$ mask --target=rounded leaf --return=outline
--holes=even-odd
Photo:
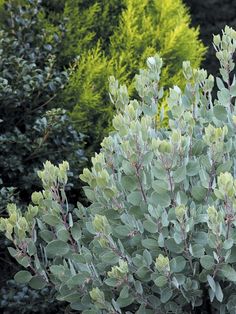
[[[69,245],[65,242],[60,240],[54,240],[50,242],[49,242],[47,246],[46,247],[46,252],[48,256],[48,257],[61,256],[62,256],[68,253],[70,249]]]
[[[22,284],[28,283],[31,280],[32,276],[30,272],[26,271],[20,271],[16,273],[14,277],[14,279],[17,283]]]

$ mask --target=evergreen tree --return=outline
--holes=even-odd
[[[78,129],[82,128],[83,132],[89,136],[88,141],[89,151],[96,151],[100,144],[101,140],[108,132],[113,111],[112,106],[108,100],[107,89],[108,75],[113,74],[122,82],[127,84],[132,91],[132,81],[139,68],[144,66],[145,59],[149,56],[158,52],[164,60],[163,79],[166,88],[172,86],[174,82],[183,87],[183,78],[181,73],[182,61],[189,59],[195,68],[199,66],[203,57],[205,50],[202,44],[198,39],[199,33],[198,29],[189,28],[190,18],[187,8],[183,4],[181,0],[165,0],[161,1],[155,0],[123,0],[122,4],[124,8],[119,16],[116,16],[119,25],[114,28],[110,39],[100,37],[101,47],[102,49],[104,42],[111,44],[104,49],[107,60],[107,65],[105,69],[99,72],[91,65],[96,63],[96,67],[102,70],[105,58],[97,48],[93,52],[93,60],[91,60],[91,55],[85,51],[81,51],[81,63],[78,61],[78,67],[73,76],[72,76],[62,97],[66,107],[73,111],[71,115]],[[77,79],[81,74],[80,66],[86,63],[87,57],[87,76],[86,80]],[[81,98],[81,90],[87,91],[90,96],[90,101],[86,100],[88,97]],[[90,30],[91,23],[88,23],[87,29]],[[95,104],[91,99],[100,101]],[[93,12],[94,8],[92,5],[90,11]],[[80,45],[84,45],[84,40]],[[98,55],[102,55],[101,60]],[[99,82],[104,82],[103,86]],[[93,40],[97,37],[94,35]],[[101,4],[101,0],[97,2]],[[78,39],[78,46],[80,42]]]
[[[115,76],[124,82],[129,83],[137,72],[139,68],[144,66],[147,57],[157,52],[162,56],[164,64],[162,79],[166,87],[171,87],[176,82],[182,86],[183,80],[181,69],[183,61],[190,60],[194,67],[198,67],[202,59],[203,54],[205,50],[203,46],[198,40],[199,33],[198,29],[190,28],[190,17],[187,9],[183,4],[181,0],[164,0],[160,1],[156,0],[125,0],[126,9],[122,13],[119,25],[111,39],[111,56],[114,61]]]

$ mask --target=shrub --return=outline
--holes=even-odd
[[[163,80],[165,87],[171,87],[175,83],[182,84],[181,68],[183,60],[190,60],[194,66],[199,67],[205,50],[202,44],[198,39],[199,31],[189,27],[190,19],[188,12],[181,0],[146,1],[136,0],[112,1],[78,1],[79,11],[75,10],[75,5],[74,1],[67,0],[63,16],[67,18],[65,39],[63,52],[67,60],[79,55],[78,66],[75,70],[61,96],[62,102],[69,109],[76,128],[87,135],[89,152],[98,150],[101,141],[111,128],[111,124],[114,108],[109,102],[107,91],[108,87],[107,80],[113,72],[121,82],[125,82],[132,89],[134,75],[138,73],[138,69],[144,65],[147,57],[158,52],[164,59]],[[111,11],[113,17],[111,23],[110,21]],[[88,49],[93,49],[89,53]]]
[[[63,42],[63,47],[61,53],[61,61],[64,65],[69,63],[77,56],[91,48],[96,47],[98,40],[102,46],[102,50],[108,51],[109,45],[109,38],[113,33],[118,24],[120,12],[124,6],[123,1],[115,0],[106,1],[102,0],[61,0],[58,7],[58,2],[52,1],[48,2],[44,1],[41,3],[46,10],[46,18],[54,26],[58,25],[58,21],[64,21],[65,29],[65,34]]]
[[[83,188],[91,204],[87,209],[78,203],[77,208],[69,209],[65,192],[69,164],[65,161],[57,167],[46,161],[44,170],[37,172],[43,183],[43,191],[32,193],[32,202],[23,216],[15,204],[8,204],[9,218],[1,219],[0,228],[14,245],[8,251],[25,269],[15,274],[15,280],[39,289],[51,284],[57,289],[57,299],[71,303],[71,308],[84,313],[192,313],[199,312],[234,313],[236,304],[235,213],[236,192],[235,165],[235,135],[236,119],[235,110],[236,84],[233,74],[235,66],[233,56],[236,49],[236,32],[227,26],[221,35],[214,36],[214,44],[220,64],[221,78],[215,78],[219,89],[216,99],[213,104],[211,93],[214,83],[214,76],[207,76],[206,70],[193,70],[189,62],[184,62],[183,71],[187,84],[183,93],[177,86],[170,90],[168,101],[169,128],[155,129],[155,115],[163,92],[159,85],[162,60],[159,56],[147,58],[148,70],[142,70],[136,78],[136,88],[140,98],[129,100],[126,86],[119,87],[114,77],[110,81],[111,98],[118,111],[113,120],[114,132],[103,141],[101,152],[92,159],[92,170],[84,169],[81,179],[89,184]]]
[[[116,77],[127,84],[132,81],[139,68],[145,66],[146,58],[157,53],[162,57],[163,61],[162,77],[161,79],[162,85],[169,88],[173,86],[173,84],[177,84],[183,87],[182,64],[184,60],[189,60],[194,68],[200,66],[205,49],[198,39],[199,34],[198,29],[189,28],[190,18],[187,8],[183,5],[182,0],[174,1],[170,0],[158,1],[124,0],[126,6],[121,15],[119,26],[114,32],[114,34],[111,38],[111,56],[114,61],[114,65]]]
[[[59,70],[56,65],[57,43],[60,39],[55,36],[53,45],[49,45],[46,39],[46,35],[39,18],[41,10],[36,1],[29,1],[28,5],[20,6],[6,4],[5,11],[5,21],[0,32],[0,100],[1,104],[0,113],[0,142],[1,146],[0,161],[1,185],[8,187],[15,186],[21,193],[21,198],[26,199],[38,183],[36,171],[45,160],[50,156],[54,162],[66,159],[71,160],[78,167],[78,156],[83,158],[82,149],[82,138],[71,126],[70,119],[64,110],[58,105],[53,104],[53,100],[66,83],[69,75],[64,71]]]

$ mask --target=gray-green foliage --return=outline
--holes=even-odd
[[[162,89],[158,86],[162,62],[158,56],[148,58],[147,67],[136,78],[136,88],[140,99],[129,100],[127,89],[112,78],[110,82],[111,101],[117,106],[117,114],[113,120],[114,132],[103,141],[101,152],[92,159],[92,170],[84,169],[81,179],[89,185],[83,188],[92,205],[85,209],[80,203],[75,209],[69,208],[65,192],[69,165],[66,161],[57,167],[46,161],[43,170],[38,173],[43,185],[43,191],[33,193],[31,203],[24,216],[13,203],[8,205],[9,218],[0,220],[0,228],[15,245],[8,250],[26,270],[19,271],[14,278],[21,283],[28,283],[32,288],[40,289],[51,283],[58,290],[57,299],[69,302],[72,308],[85,314],[101,313],[193,313],[199,309],[203,313],[209,311],[220,313],[235,313],[236,301],[236,227],[235,133],[236,123],[235,107],[236,83],[233,74],[234,66],[233,57],[236,47],[236,32],[227,26],[221,36],[214,36],[214,43],[220,63],[221,78],[215,78],[219,89],[217,97],[213,104],[211,93],[215,80],[203,70],[193,70],[189,62],[183,63],[183,72],[187,83],[184,93],[176,86],[170,90],[168,101],[169,111],[169,127],[165,129],[155,129],[157,103],[163,94]]]

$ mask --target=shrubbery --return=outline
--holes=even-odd
[[[187,83],[184,92],[177,86],[170,90],[168,101],[169,128],[156,129],[155,118],[164,90],[159,86],[162,59],[157,56],[147,58],[148,69],[140,71],[136,78],[137,99],[130,100],[125,86],[120,86],[113,77],[110,81],[110,96],[117,109],[117,113],[113,120],[114,131],[102,143],[101,152],[92,159],[92,170],[84,169],[81,179],[89,185],[83,188],[92,205],[85,209],[79,202],[75,209],[69,208],[65,190],[69,165],[65,161],[57,167],[46,161],[43,170],[38,172],[44,190],[32,193],[32,202],[24,215],[15,204],[8,204],[9,218],[1,219],[0,228],[15,245],[8,250],[25,269],[15,274],[15,280],[21,283],[27,283],[34,288],[39,289],[51,284],[56,287],[58,300],[70,302],[71,308],[86,314],[101,313],[196,313],[199,308],[202,313],[234,313],[236,305],[235,210],[236,199],[235,160],[235,137],[236,117],[235,112],[236,82],[232,79],[235,66],[233,58],[236,48],[236,32],[227,26],[221,35],[214,36],[214,44],[220,64],[221,78],[216,78],[218,89],[217,99],[213,102],[211,94],[215,79],[203,70],[194,70],[188,61],[183,63],[183,73]]]
[[[78,169],[78,160],[83,160],[82,137],[73,128],[69,117],[61,104],[57,104],[53,101],[68,79],[68,73],[57,68],[56,61],[57,48],[60,40],[55,34],[52,44],[48,44],[47,35],[40,21],[40,9],[37,5],[37,1],[31,1],[31,3],[23,7],[7,4],[4,11],[5,21],[0,32],[0,100],[1,104],[0,111],[0,142],[1,146],[0,161],[0,184],[6,187],[15,186],[21,193],[21,198],[26,199],[38,183],[36,172],[48,157],[56,162],[65,159],[71,160]]]
[[[64,11],[54,13],[52,5],[47,18],[54,26],[60,21],[65,20],[65,32],[61,54],[62,64],[72,63],[71,67],[75,71],[66,87],[61,94],[60,98],[65,107],[71,109],[71,116],[77,129],[88,136],[87,156],[100,148],[100,143],[112,127],[111,123],[115,108],[109,103],[108,88],[108,77],[113,74],[123,83],[127,84],[130,91],[134,91],[133,79],[138,70],[143,67],[148,56],[159,53],[163,59],[163,86],[170,87],[173,83],[182,85],[181,67],[184,60],[190,60],[194,67],[198,67],[202,60],[205,49],[198,39],[199,31],[189,26],[190,17],[186,8],[180,0],[145,1],[129,0],[115,0],[111,1],[101,0],[94,1],[64,0]],[[74,64],[71,60],[79,55],[79,59]]]

